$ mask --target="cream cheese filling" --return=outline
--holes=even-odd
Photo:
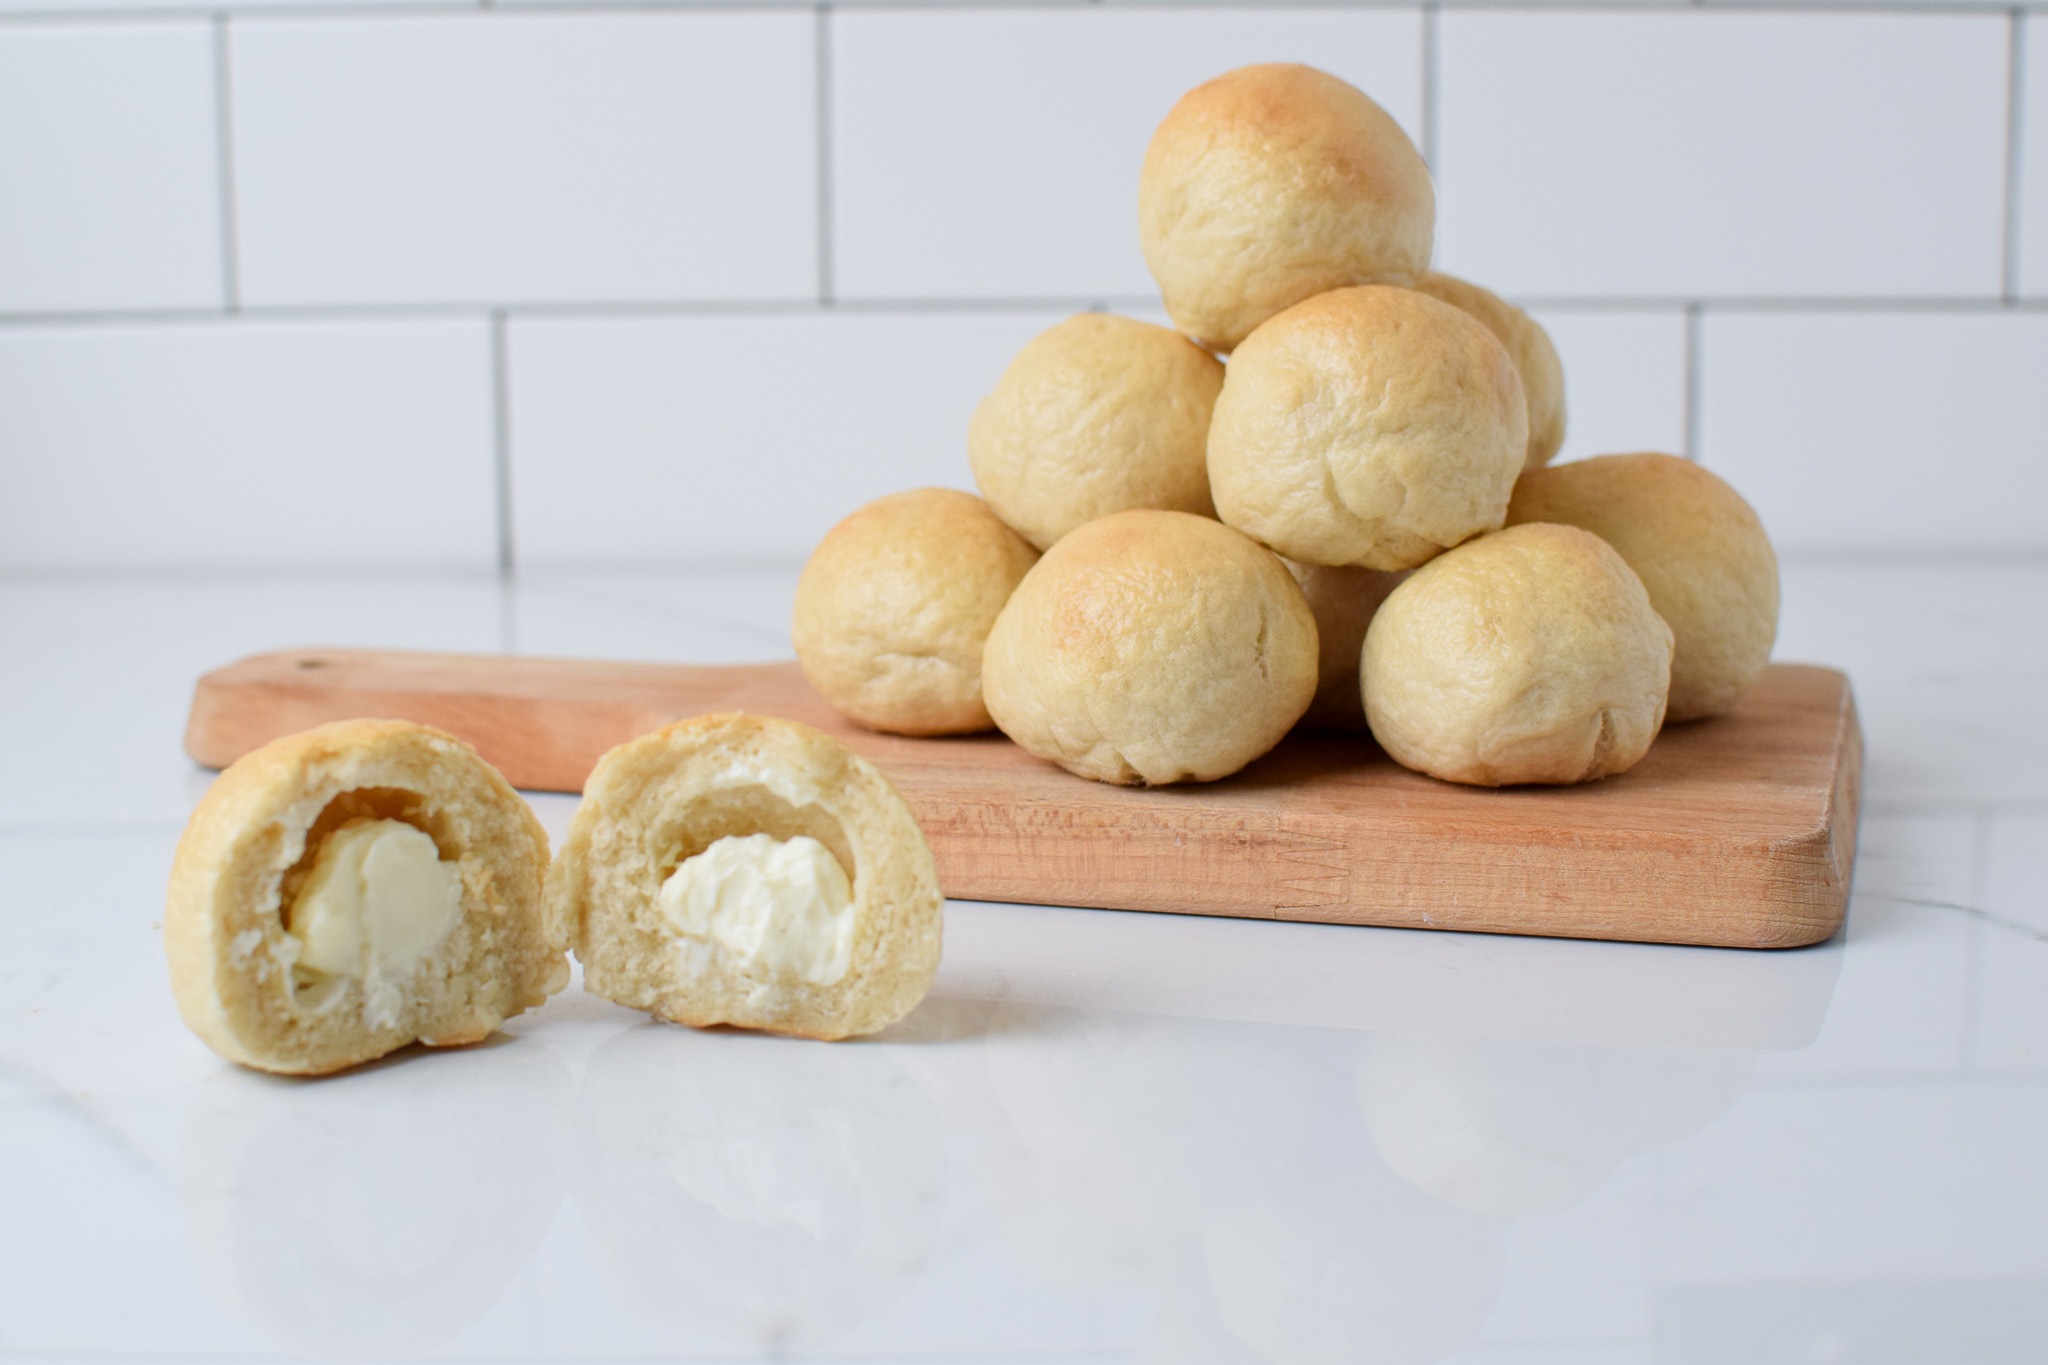
[[[823,844],[805,835],[784,842],[764,833],[721,838],[700,853],[683,861],[661,887],[658,900],[667,922],[679,935],[719,944],[743,965],[777,982],[832,985],[848,971],[852,944],[851,885],[842,866]]]
[[[462,889],[459,865],[442,859],[432,838],[409,824],[393,820],[359,820],[345,825],[330,834],[286,916],[286,931],[298,943],[295,965],[299,976],[349,977],[389,982],[408,976],[452,931],[462,919]]]

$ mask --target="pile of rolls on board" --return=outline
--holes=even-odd
[[[1360,90],[1306,65],[1256,65],[1224,74],[1182,96],[1152,136],[1138,181],[1139,240],[1174,327],[1092,312],[1054,325],[1022,348],[972,415],[966,443],[978,496],[930,487],[879,498],[833,527],[809,560],[797,589],[793,637],[806,678],[844,715],[877,731],[936,736],[997,728],[1027,751],[1093,780],[1138,785],[1219,780],[1259,758],[1297,725],[1366,730],[1400,764],[1448,781],[1484,786],[1586,782],[1629,769],[1666,725],[1725,713],[1765,669],[1777,626],[1776,560],[1755,513],[1728,484],[1693,461],[1663,453],[1616,454],[1552,466],[1566,429],[1561,362],[1539,324],[1480,285],[1432,271],[1435,195],[1425,163],[1397,122]]]

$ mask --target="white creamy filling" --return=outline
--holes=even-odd
[[[335,977],[398,979],[408,974],[445,939],[462,919],[460,870],[456,863],[443,861],[432,838],[413,826],[395,820],[362,820],[344,825],[329,837],[287,915],[286,930],[299,942],[296,967]]]
[[[817,840],[802,835],[785,842],[764,833],[722,838],[682,863],[661,887],[658,900],[670,925],[681,935],[718,943],[744,966],[758,970],[774,981],[830,985],[844,977],[851,957],[852,891],[846,873],[829,850]]]

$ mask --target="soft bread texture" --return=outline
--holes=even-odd
[[[1774,643],[1779,611],[1778,571],[1774,551],[1755,512],[1727,482],[1693,462],[1667,454],[1643,453],[1596,457],[1528,474],[1518,483],[1509,511],[1509,522],[1560,522],[1588,530],[1610,544],[1640,577],[1654,609],[1671,627],[1675,641],[1667,720],[1684,721],[1725,713],[1764,672]]]
[[[598,762],[546,884],[549,911],[570,925],[586,991],[696,1028],[724,1024],[820,1039],[876,1032],[908,1013],[928,991],[939,964],[943,905],[934,858],[910,808],[876,768],[838,742],[795,721],[721,712],[675,723],[611,750]],[[681,863],[725,836],[817,839],[852,881],[851,951],[846,975],[828,985],[774,978],[744,963],[715,940],[687,937],[671,928],[658,901],[662,885]]]
[[[1399,124],[1367,96],[1339,79],[1305,65],[1269,64],[1237,69],[1191,90],[1171,110],[1148,145],[1139,180],[1140,245],[1175,326],[1214,351],[1231,352],[1265,319],[1315,294],[1361,283],[1411,284],[1427,270],[1432,248],[1435,202],[1428,169]]]
[[[524,800],[466,744],[442,732],[406,722],[363,720],[331,724],[275,741],[235,762],[206,792],[180,840],[173,865],[164,928],[174,993],[185,1021],[220,1055],[247,1066],[286,1074],[327,1074],[379,1057],[416,1040],[437,1046],[478,1042],[507,1018],[540,1004],[569,982],[564,924],[544,914],[540,890],[549,861],[546,835]],[[399,819],[431,836],[443,861],[460,865],[461,920],[407,978],[372,999],[366,981],[344,978],[340,993],[316,1010],[293,987],[297,940],[286,933],[285,916],[326,838],[350,819]]]
[[[1315,692],[1318,643],[1314,616],[1280,560],[1241,534],[1212,520],[1176,511],[1132,510],[1091,522],[1054,545],[1026,577],[989,634],[983,683],[991,713],[1002,730],[1028,751],[1089,779],[1127,785],[1206,781],[1228,776],[1268,751],[1303,714]]]
[[[1211,486],[1220,518],[1293,560],[1394,570],[1412,567],[1480,532],[1500,527],[1527,448],[1527,408],[1510,354],[1486,327],[1458,308],[1409,289],[1365,285],[1321,294],[1266,321],[1233,357],[1213,416],[1207,452]]]
[[[1462,310],[1482,323],[1506,347],[1522,382],[1528,413],[1528,438],[1523,470],[1532,470],[1548,464],[1562,446],[1566,429],[1564,379],[1560,357],[1546,331],[1528,314],[1480,286],[1432,271],[1412,287]]]
[[[1319,643],[1318,683],[1316,693],[1301,723],[1324,728],[1361,731],[1367,730],[1359,677],[1363,642],[1372,617],[1382,602],[1406,574],[1359,568],[1310,565],[1283,559],[1301,589],[1316,621]]]
[[[1157,508],[1213,516],[1204,452],[1211,414],[1225,371],[1218,359],[1170,329],[1124,317],[1084,313],[1054,326],[1024,346],[971,417],[967,449],[977,485],[997,515],[1041,551],[1087,521],[1130,508]]]
[[[807,563],[797,586],[791,634],[804,674],[813,687],[841,713],[870,729],[912,735],[971,733],[993,725],[981,697],[981,653],[992,622],[1038,554],[978,497],[951,489],[926,488],[883,497],[857,510],[828,532]]]
[[[1388,596],[1368,629],[1362,659],[1363,700],[1373,735],[1404,766],[1447,780],[1485,786],[1576,783],[1627,770],[1647,752],[1664,719],[1673,634],[1651,606],[1639,578],[1606,542],[1575,527],[1529,523],[1488,535],[1443,555],[1417,571]]]

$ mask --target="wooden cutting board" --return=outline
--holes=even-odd
[[[1367,738],[1301,730],[1244,772],[1218,783],[1145,790],[1094,784],[1032,757],[997,735],[922,740],[877,734],[846,723],[806,685],[796,665],[684,666],[310,648],[259,655],[205,675],[196,689],[185,747],[198,762],[216,768],[277,737],[335,719],[382,716],[428,723],[468,740],[519,788],[575,792],[606,749],[674,719],[731,708],[800,720],[836,736],[877,763],[915,808],[935,852],[946,894],[965,899],[1739,947],[1797,947],[1831,937],[1844,916],[1855,845],[1862,743],[1847,677],[1829,668],[1774,664],[1732,715],[1668,728],[1631,772],[1581,787],[1484,790],[1440,782],[1399,768]]]

